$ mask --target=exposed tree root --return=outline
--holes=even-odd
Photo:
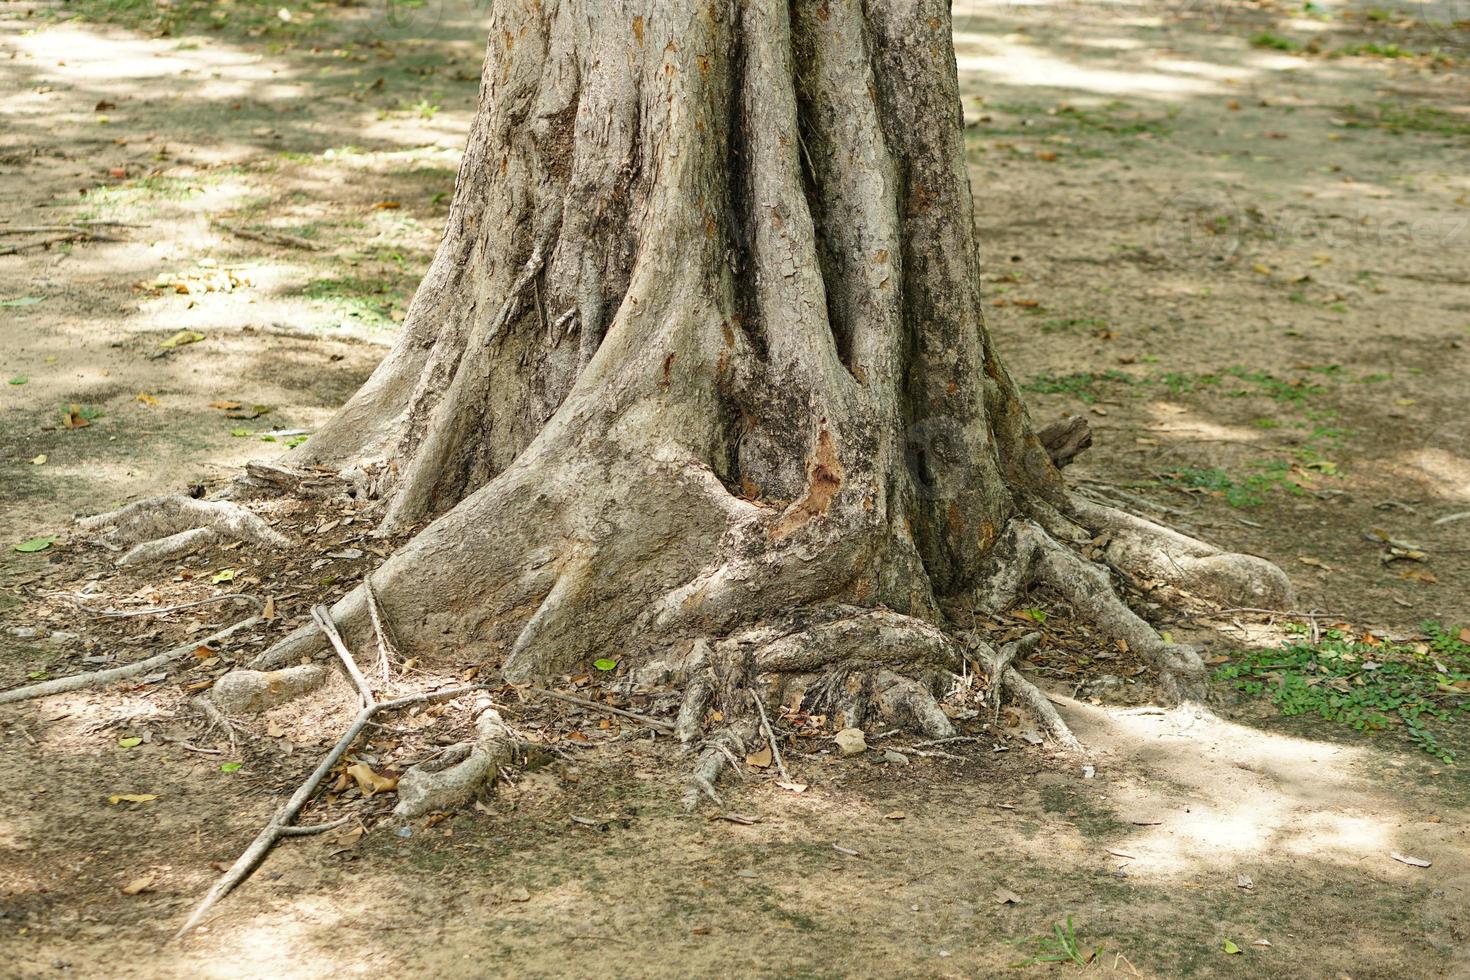
[[[1110,562],[1143,578],[1159,579],[1206,600],[1227,606],[1291,608],[1294,600],[1290,580],[1275,564],[1254,556],[1223,552],[1218,548],[1148,520],[1089,500],[1078,493],[1069,498],[1080,519],[1104,538],[1103,548]]]
[[[1040,633],[1030,633],[1018,640],[1005,644],[998,653],[979,640],[975,642],[985,662],[984,666],[997,693],[992,697],[993,718],[998,719],[1002,704],[1001,691],[1030,711],[1048,734],[1063,748],[1070,751],[1081,751],[1082,746],[1046,695],[1027,679],[1012,665],[1015,660],[1035,648],[1040,639]]]
[[[250,629],[262,621],[259,616],[252,616],[200,640],[192,640],[152,657],[117,667],[54,679],[22,687],[0,692],[0,704],[6,704],[104,685],[114,681],[144,674],[169,665],[191,654],[200,647],[219,642],[239,632]]]
[[[264,711],[302,695],[318,687],[327,680],[329,673],[326,667],[315,663],[294,666],[266,672],[241,669],[232,671],[218,678],[207,695],[210,701],[226,714],[252,714]]]
[[[998,612],[1008,607],[1033,583],[1051,587],[1076,608],[1080,616],[1112,638],[1124,641],[1128,647],[1158,669],[1164,694],[1175,700],[1202,697],[1205,675],[1204,664],[1195,650],[1186,646],[1165,642],[1150,625],[1136,615],[1119,597],[1104,567],[1081,557],[1031,521],[1015,520],[994,547],[990,577],[978,593],[979,606],[989,612]]]
[[[225,501],[196,500],[179,494],[138,501],[112,512],[80,519],[77,526],[86,531],[100,532],[103,539],[113,544],[133,546],[117,562],[121,565],[130,565],[160,560],[197,549],[211,543],[242,540],[277,548],[289,547],[290,540],[243,506]]]
[[[501,718],[486,698],[477,706],[476,741],[454,746],[431,762],[409,768],[399,779],[397,790],[399,801],[392,813],[395,820],[408,821],[435,810],[449,810],[463,805],[504,768],[524,757],[529,747]]]
[[[487,685],[479,684],[411,695],[384,702],[377,701],[357,668],[354,660],[332,628],[329,632],[348,673],[357,682],[362,704],[351,726],[291,797],[271,818],[267,824],[237,860],[212,887],[173,938],[182,938],[196,926],[214,905],[247,878],[280,839],[325,830],[331,827],[298,828],[291,826],[320,784],[342,758],[364,729],[379,714],[412,705],[451,699],[487,689]]]

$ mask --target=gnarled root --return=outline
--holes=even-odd
[[[224,714],[252,714],[267,710],[309,692],[322,684],[328,678],[328,668],[319,664],[304,664],[273,671],[235,670],[220,677],[211,688],[208,697]]]
[[[649,665],[653,674],[683,682],[684,698],[675,728],[680,740],[693,745],[713,708],[723,722],[702,740],[683,803],[691,808],[703,797],[719,803],[714,783],[727,766],[738,773],[748,746],[760,731],[769,739],[776,738],[764,711],[751,712],[751,692],[776,714],[784,707],[836,718],[843,727],[861,727],[870,721],[918,732],[931,739],[952,738],[956,730],[935,694],[941,682],[958,674],[966,658],[957,640],[928,622],[889,611],[833,605],[803,612],[794,622],[756,627],[711,645],[700,640],[680,663]],[[999,655],[980,639],[971,637],[972,659],[983,670],[992,670],[991,698],[1005,695],[1021,703],[1060,746],[1073,751],[1081,747],[1048,699],[1009,665],[1030,640],[1008,645]]]
[[[1003,693],[1029,711],[1052,739],[1067,751],[1081,751],[1082,746],[1046,695],[1019,672],[1013,665],[1014,661],[1034,650],[1042,636],[1038,633],[1031,633],[1019,639],[1006,644],[998,652],[976,637],[969,637],[973,649],[991,680],[992,690],[996,692],[992,697],[994,716],[998,718],[1002,702],[998,694]]]
[[[1014,520],[996,545],[991,560],[991,575],[977,595],[980,605],[991,613],[1003,610],[1033,584],[1046,584],[1075,606],[1082,617],[1112,638],[1124,640],[1128,646],[1158,669],[1164,694],[1175,701],[1204,696],[1205,666],[1194,648],[1166,641],[1120,599],[1104,567],[1078,556],[1031,521]]]
[[[122,566],[160,560],[195,550],[210,543],[240,540],[281,548],[289,546],[291,540],[270,527],[263,519],[239,504],[216,500],[200,500],[178,495],[169,495],[138,501],[111,512],[77,520],[78,527],[85,531],[100,532],[110,544],[132,546],[117,562]]]
[[[400,779],[397,790],[399,801],[393,812],[394,820],[407,821],[436,810],[449,810],[464,804],[486,784],[493,781],[502,768],[514,764],[522,754],[525,744],[505,723],[485,698],[478,706],[477,737],[475,741],[454,746],[434,760],[409,768]]]
[[[1180,589],[1225,606],[1279,609],[1285,610],[1293,607],[1293,590],[1289,579],[1281,569],[1265,559],[1248,555],[1229,553],[1156,523],[1098,503],[1074,493],[1069,497],[1078,518],[1104,538],[1103,551],[1111,563],[1141,577],[1160,579]]]
[[[63,677],[0,692],[0,705],[104,685],[114,681],[144,674],[169,665],[191,654],[202,646],[220,642],[261,622],[260,616],[252,616],[200,640],[193,640],[151,657],[125,665],[87,673]]]

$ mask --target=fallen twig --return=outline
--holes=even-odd
[[[777,742],[762,702],[756,691],[751,688],[750,693],[760,716],[762,729],[772,752],[773,759],[776,764],[784,782],[789,783],[793,782],[783,762]]]
[[[391,678],[391,667],[392,659],[397,656],[397,651],[385,629],[381,612],[371,581],[371,572],[363,576],[362,582],[371,622],[377,642],[379,658],[378,662],[381,679],[384,685],[388,684]]]
[[[531,693],[546,696],[591,709],[629,718],[656,730],[670,734],[674,734],[674,726],[650,717],[590,700],[550,690],[537,688],[526,688]]]
[[[125,240],[117,237],[98,234],[86,228],[74,228],[65,233],[32,240],[0,248],[0,255],[8,255],[17,253],[28,249],[75,241],[121,242]]]
[[[332,829],[329,824],[303,829],[291,825],[321,783],[376,714],[423,702],[452,699],[477,691],[488,690],[488,684],[476,684],[412,695],[384,702],[373,701],[370,690],[363,691],[365,702],[347,731],[284,805],[271,818],[265,827],[231,867],[213,886],[173,938],[180,939],[192,930],[213,906],[248,877],[280,838]],[[348,662],[352,659],[349,651],[344,657]]]
[[[366,678],[361,672],[350,652],[345,645],[327,607],[319,604],[312,608],[311,616],[328,638],[358,690],[364,708],[371,708],[376,702],[372,689]]]
[[[250,628],[262,621],[259,615],[250,617],[200,640],[190,641],[147,659],[112,668],[54,679],[23,687],[0,692],[0,704],[7,704],[92,687],[102,686],[113,681],[146,673],[159,667],[165,666],[192,653],[200,647],[225,639],[237,632]]]
[[[264,611],[264,604],[257,598],[247,594],[226,594],[169,606],[143,608],[131,610],[119,609],[98,609],[87,606],[77,596],[67,596],[80,610],[91,615],[113,618],[124,618],[148,615],[162,615],[195,607],[233,600],[243,600],[252,603],[258,612]]]
[[[214,222],[215,227],[242,239],[312,251],[323,251],[328,247],[321,243],[290,234],[278,232],[256,231],[229,225],[223,222]]]

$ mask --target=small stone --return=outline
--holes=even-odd
[[[863,753],[867,750],[865,736],[862,730],[857,728],[845,728],[836,733],[835,738],[836,745],[843,756],[851,756]]]
[[[57,644],[70,643],[80,640],[79,634],[68,631],[58,630],[50,632],[46,638],[47,642]]]
[[[905,755],[894,750],[889,749],[884,751],[882,758],[884,762],[900,765],[907,765],[910,759]]]
[[[10,634],[19,639],[35,639],[38,635],[38,629],[31,627],[14,627],[9,630]]]

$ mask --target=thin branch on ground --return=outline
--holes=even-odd
[[[65,596],[80,610],[91,615],[112,618],[125,618],[149,615],[163,615],[191,608],[234,600],[242,600],[252,603],[258,613],[264,611],[264,605],[257,597],[247,594],[235,593],[201,599],[169,606],[151,607],[130,610],[124,609],[98,609],[87,606],[78,596],[70,595]]]
[[[0,692],[0,704],[6,704],[88,688],[101,686],[111,682],[146,673],[168,665],[189,655],[202,646],[207,646],[225,639],[240,631],[251,628],[261,622],[261,616],[250,617],[200,640],[192,640],[150,658],[117,667],[59,678]]]
[[[240,238],[263,243],[313,251],[324,251],[328,247],[324,244],[294,235],[279,232],[259,231],[237,227],[221,222],[214,222],[214,227]]]
[[[372,708],[376,703],[376,699],[369,683],[358,667],[355,660],[343,641],[327,606],[318,604],[311,609],[311,616],[327,637],[343,664],[345,669],[357,688],[364,708]]]
[[[98,234],[86,228],[74,228],[62,234],[52,235],[8,246],[0,247],[0,255],[15,254],[33,248],[47,248],[56,244],[81,241],[102,242],[121,242],[126,240],[112,236]]]
[[[530,693],[550,697],[590,709],[629,718],[656,730],[674,735],[674,725],[640,714],[586,699],[546,689],[536,688],[525,688]]]
[[[386,631],[382,614],[376,595],[371,583],[371,571],[363,577],[362,583],[372,626],[376,639],[379,654],[378,663],[382,684],[387,685],[391,679],[391,668],[393,659],[398,657],[397,651]]]
[[[755,690],[751,688],[750,693],[758,711],[763,732],[772,751],[773,759],[776,764],[784,782],[791,783],[791,777],[784,764],[777,741],[763,704],[759,696]]]
[[[430,701],[449,700],[469,693],[490,689],[487,684],[476,684],[412,695],[384,702],[371,701],[371,692],[367,693],[368,702],[360,710],[347,731],[284,805],[272,817],[265,827],[231,867],[213,886],[173,938],[180,939],[191,931],[212,907],[248,877],[281,838],[320,831],[315,827],[302,830],[291,825],[311,798],[320,784],[342,758],[353,743],[376,714]],[[332,829],[326,825],[321,825],[320,830]]]

